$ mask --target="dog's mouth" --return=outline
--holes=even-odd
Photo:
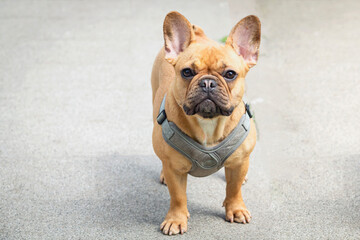
[[[209,97],[208,97],[196,104],[191,108],[185,105],[184,103],[183,108],[184,110],[187,115],[193,115],[197,114],[204,118],[213,118],[220,115],[227,116],[231,115],[231,112],[232,114],[234,108],[232,107],[231,107],[227,109],[223,107],[222,107]]]

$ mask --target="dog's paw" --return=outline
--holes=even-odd
[[[163,169],[160,174],[160,183],[165,184],[163,185],[167,185],[165,179],[165,175],[164,177]]]
[[[168,213],[163,222],[160,226],[160,230],[166,235],[171,235],[182,234],[186,232],[187,232],[187,219],[190,215],[189,213],[185,214],[177,212],[175,213],[168,212]]]
[[[251,214],[249,210],[248,211],[244,204],[236,204],[226,203],[224,202],[225,209],[226,213],[226,221],[229,221],[230,223],[234,222],[246,224],[246,223],[250,223],[251,218]]]
[[[226,212],[226,220],[232,223],[232,222],[243,223],[243,224],[250,223],[251,217],[251,213],[245,208],[243,209],[239,209],[234,211],[230,211]]]

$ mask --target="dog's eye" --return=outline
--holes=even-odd
[[[189,80],[193,78],[194,74],[193,70],[189,68],[186,68],[181,71],[181,76],[185,79]]]
[[[224,75],[223,75],[226,80],[234,80],[237,76],[236,72],[232,70],[227,70],[229,71],[226,71]]]

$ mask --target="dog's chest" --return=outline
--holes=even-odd
[[[202,142],[202,145],[207,146],[210,144],[213,145],[212,143],[214,138],[215,133],[218,126],[218,120],[220,119],[204,119],[198,118],[198,122],[204,134],[204,138]]]

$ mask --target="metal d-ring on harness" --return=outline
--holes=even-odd
[[[165,109],[166,94],[162,101],[157,121],[162,127],[162,133],[163,137],[168,144],[187,158],[192,162],[192,167],[188,174],[197,177],[204,177],[212,174],[222,168],[225,161],[243,142],[249,133],[250,127],[250,119],[252,116],[249,110],[249,106],[246,104],[246,109],[245,113],[241,118],[238,124],[230,134],[222,141],[217,145],[209,148],[201,145],[180,130],[174,123],[167,120]]]

